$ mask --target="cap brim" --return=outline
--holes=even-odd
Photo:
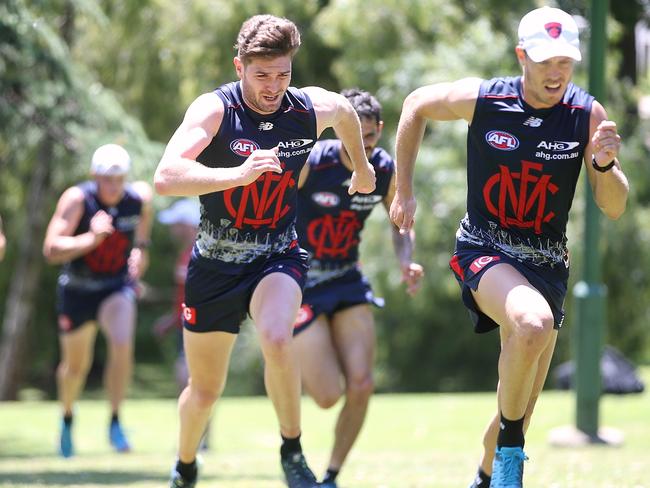
[[[563,43],[552,43],[554,44],[533,47],[525,50],[531,60],[537,63],[547,60],[554,57],[568,57],[577,61],[581,61],[582,57],[579,49],[569,44]]]

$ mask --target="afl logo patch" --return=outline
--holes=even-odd
[[[511,151],[517,149],[519,145],[519,142],[517,138],[511,134],[507,132],[498,130],[492,130],[486,134],[485,138],[487,143],[493,147],[497,149],[507,151]]]
[[[251,155],[253,151],[260,149],[259,145],[255,142],[251,140],[247,139],[240,138],[235,140],[230,143],[230,149],[236,154],[240,156],[247,157]]]
[[[329,192],[318,192],[311,195],[314,202],[323,207],[334,207],[338,205],[340,201],[339,196],[333,193]]]

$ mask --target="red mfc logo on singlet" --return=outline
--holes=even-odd
[[[326,215],[320,218],[313,220],[309,225],[307,231],[309,243],[314,247],[314,257],[318,259],[329,257],[338,257],[347,258],[350,250],[354,246],[360,242],[356,238],[356,232],[361,228],[361,224],[358,219],[355,211],[341,211],[338,216]]]
[[[295,187],[295,181],[293,177],[293,171],[287,171],[280,174],[269,172],[264,173],[254,182],[244,187],[237,187],[229,189],[224,192],[224,202],[228,213],[235,220],[234,227],[240,229],[247,225],[257,228],[263,226],[267,226],[272,229],[276,228],[278,221],[288,213],[291,208],[289,204],[285,202],[285,197],[288,190]]]
[[[555,217],[555,212],[546,210],[549,195],[555,195],[560,188],[551,181],[552,175],[541,173],[543,164],[526,161],[522,161],[521,171],[511,171],[507,166],[499,165],[500,172],[489,178],[483,189],[484,202],[488,211],[498,219],[501,226],[505,228],[512,227],[524,229],[533,229],[536,234],[542,234],[542,224],[547,223]]]

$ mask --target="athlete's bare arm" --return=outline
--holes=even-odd
[[[133,189],[139,194],[142,200],[142,206],[139,223],[135,230],[134,241],[134,246],[128,259],[130,276],[134,279],[140,279],[144,274],[149,264],[149,255],[148,248],[150,243],[153,215],[151,203],[153,197],[153,193],[150,185],[143,181],[137,181],[132,184]]]
[[[317,134],[320,135],[327,127],[332,127],[343,144],[352,162],[354,169],[349,190],[350,194],[357,192],[364,193],[371,193],[375,188],[375,178],[374,169],[367,159],[364,149],[360,122],[355,110],[347,99],[342,95],[316,87],[307,87],[302,89],[308,94],[312,101],[316,115],[317,123]]]
[[[43,248],[43,253],[49,264],[60,264],[71,260],[88,253],[94,249],[109,235],[113,232],[112,217],[105,212],[100,210],[91,218],[89,230],[83,234],[73,235],[81,219],[84,209],[84,196],[82,190],[77,187],[71,187],[64,192],[58,201],[55,212],[48,225]]]
[[[590,118],[590,141],[584,153],[584,160],[595,201],[598,206],[605,215],[613,220],[619,218],[625,210],[629,187],[628,181],[617,158],[620,146],[620,141],[615,122],[609,121],[605,110],[599,102],[594,101],[592,107]],[[599,172],[592,166],[592,155],[595,159],[597,165],[604,167],[613,161],[615,166],[606,172]]]
[[[155,190],[161,195],[192,196],[221,191],[238,186],[250,184],[266,171],[281,172],[280,162],[277,156],[277,149],[255,150],[241,166],[229,168],[210,168],[195,160],[209,144],[221,126],[224,113],[224,104],[216,93],[207,93],[198,97],[189,107],[182,122],[170,140],[154,175]]]
[[[421,280],[424,275],[423,267],[419,264],[412,261],[415,239],[415,233],[412,228],[410,232],[402,234],[397,227],[391,225],[392,238],[395,254],[398,259],[402,276],[402,280],[406,285],[407,291],[410,295],[414,295],[420,288]],[[388,215],[395,193],[395,177],[393,174],[387,194],[383,201],[383,203]]]
[[[390,218],[404,235],[413,227],[416,204],[412,186],[414,166],[426,126],[427,120],[443,121],[463,119],[471,123],[480,85],[482,80],[477,78],[466,78],[454,82],[433,84],[419,88],[408,95],[404,102],[398,125],[396,141],[396,196],[391,207]]]

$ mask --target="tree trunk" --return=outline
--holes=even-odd
[[[0,400],[16,400],[24,365],[24,356],[23,352],[28,329],[33,315],[35,296],[43,264],[41,245],[46,223],[44,208],[50,208],[46,205],[49,200],[50,164],[53,142],[47,134],[39,150],[37,161],[35,161],[27,197],[27,203],[23,216],[25,224],[18,248],[18,253],[11,283],[7,294],[0,347]]]

